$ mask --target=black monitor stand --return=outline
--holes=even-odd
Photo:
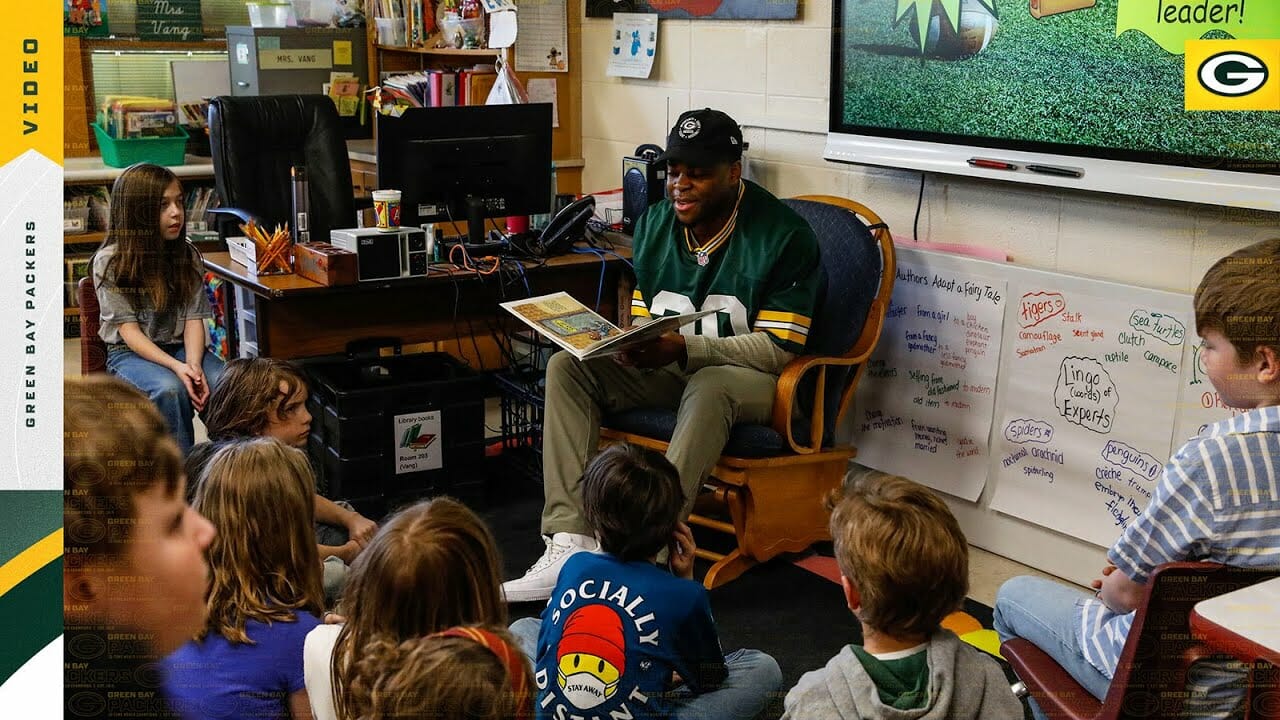
[[[486,207],[483,199],[470,196],[466,198],[468,233],[468,243],[473,246],[478,246],[485,243],[485,229]]]

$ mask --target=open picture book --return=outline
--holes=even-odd
[[[644,324],[621,329],[564,292],[502,303],[502,307],[549,340],[582,360],[614,354],[651,341],[661,335],[715,312],[711,310],[656,318]]]

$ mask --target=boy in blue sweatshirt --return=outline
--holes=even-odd
[[[614,445],[597,455],[585,469],[581,484],[585,518],[602,551],[577,553],[565,563],[542,619],[524,618],[510,628],[536,663],[537,718],[718,718],[746,720],[758,714],[781,685],[781,673],[775,659],[757,650],[739,650],[723,656],[706,589],[692,579],[695,544],[689,527],[678,520],[685,501],[676,469],[661,453],[631,445]],[[653,562],[663,548],[669,548],[669,571]]]

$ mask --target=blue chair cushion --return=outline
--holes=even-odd
[[[737,424],[731,430],[730,435],[722,454],[737,457],[752,458],[773,457],[789,453],[789,449],[783,436],[771,427],[757,424]],[[608,415],[604,420],[604,426],[620,431],[669,442],[672,438],[676,422],[676,413],[670,410],[654,408],[637,408]]]

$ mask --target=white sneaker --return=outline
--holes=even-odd
[[[595,539],[585,535],[562,532],[557,532],[550,538],[543,536],[546,548],[543,554],[529,569],[523,577],[503,583],[502,589],[507,602],[529,602],[549,599],[558,579],[559,572],[568,558],[580,552],[596,552],[599,546]]]

